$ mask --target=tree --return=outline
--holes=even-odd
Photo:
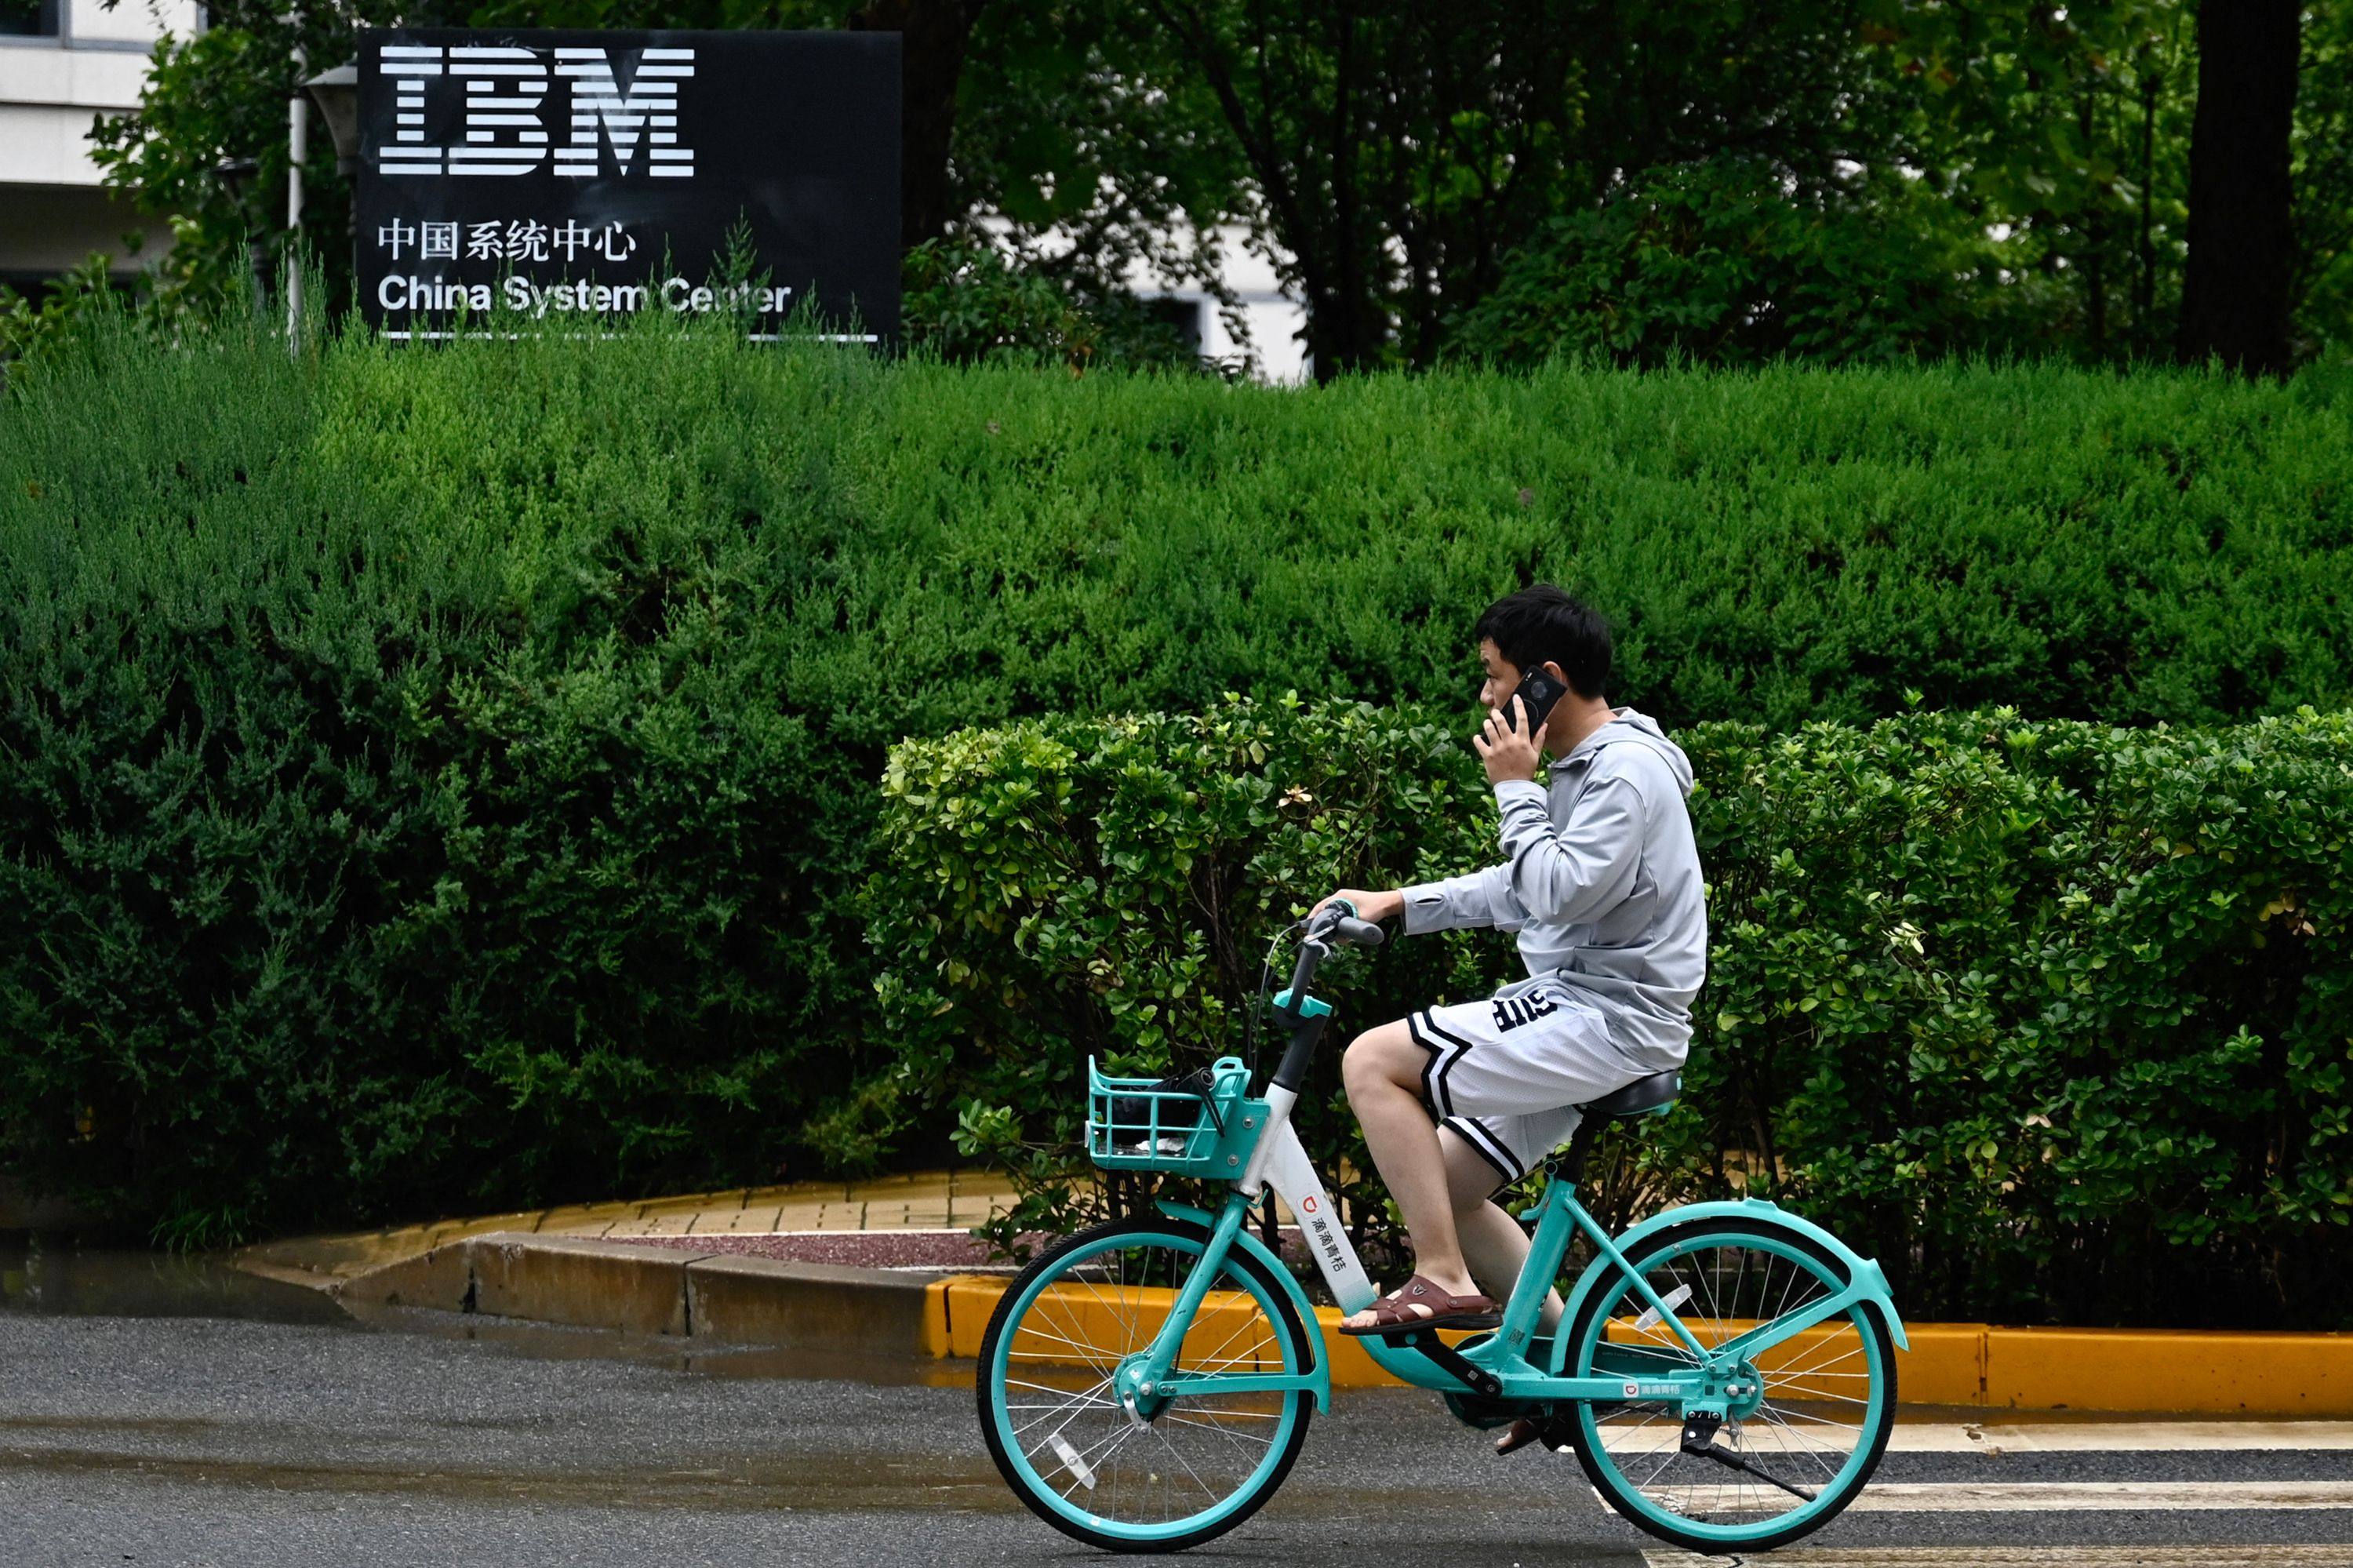
[[[1280,247],[1309,309],[1309,345],[1320,376],[1397,363],[1425,366],[1442,350],[1450,317],[1496,286],[1507,256],[1558,212],[1592,207],[1643,169],[1735,154],[1773,165],[1798,189],[1818,190],[1900,149],[1905,86],[1887,75],[1885,53],[1859,42],[1862,5],[1705,0],[1666,8],[1628,0],[1473,0],[1440,8],[1409,0],[1145,0],[1176,70],[1208,88],[1247,165],[1264,232]]]
[[[2293,208],[2297,238],[2297,271],[2293,291],[2297,313],[2294,350],[2298,360],[2321,355],[2341,359],[2353,350],[2353,7],[2337,6],[2314,10],[2306,18],[2302,40],[2296,109]]]
[[[1867,30],[1922,87],[1913,139],[1926,182],[2008,251],[2005,285],[1983,299],[2015,346],[2095,358],[2170,354],[2183,245],[2188,119],[2192,101],[2191,33],[2183,0],[2118,0],[2061,8],[2040,0],[1985,0],[1965,6],[1887,5]]]
[[[955,214],[950,207],[948,166],[965,51],[974,26],[987,5],[987,0],[867,0],[849,18],[850,29],[897,32],[902,36],[902,245],[909,249],[943,236]]]
[[[1698,168],[1738,165],[1753,197],[1831,224],[1822,255],[1856,254],[1839,235],[1884,234],[1888,252],[1850,285],[1936,309],[1808,308],[1873,323],[1870,352],[1925,353],[1996,347],[2107,360],[2217,352],[2232,363],[2276,369],[2348,334],[2353,306],[2353,36],[2338,11],[2315,9],[2300,98],[2297,16],[2284,1],[1983,0],[1933,5],[1894,0],[410,0],[397,16],[411,25],[606,27],[896,27],[904,38],[902,245],[927,246],[926,285],[946,292],[978,281],[1040,307],[990,319],[1087,320],[1080,338],[1112,342],[1139,277],[1187,275],[1216,289],[1222,225],[1240,224],[1307,305],[1306,344],[1319,375],[1432,364],[1514,275],[1515,321],[1567,319],[1534,292],[1543,277],[1620,277],[1657,299],[1694,258],[1632,247],[1582,260],[1574,249],[1637,236],[1636,209]],[[180,217],[174,296],[195,304],[241,276],[244,224],[213,171],[231,156],[260,161],[263,212],[278,207],[297,43],[315,65],[348,58],[353,27],[394,17],[385,0],[315,14],[221,0],[206,34],[161,47],[141,112],[98,133],[110,183]],[[322,136],[312,137],[305,240],[332,269],[344,267],[345,195]],[[1035,295],[972,260],[977,244],[1001,246],[1051,291]],[[1746,353],[1771,333],[1684,334]],[[1788,351],[1856,341],[1839,331],[1794,336]],[[1888,270],[1907,257],[1933,271],[1915,279]],[[2201,257],[2189,260],[2193,193]]]
[[[2284,374],[2289,366],[2290,291],[2297,262],[2292,210],[2291,140],[2296,93],[2301,7],[2297,0],[2206,0],[2198,13],[2199,97],[2190,142],[2189,252],[2179,338],[2179,354],[2193,362],[2211,355],[2248,374]]]
[[[1776,169],[1746,160],[1722,159],[1647,170],[1597,208],[1558,217],[1512,262],[1498,286],[1451,323],[1451,351],[1492,364],[1532,364],[1560,353],[1632,365],[1755,364],[1783,356],[1838,363],[1881,361],[2000,344],[1988,302],[2000,250],[1946,199],[1897,175],[1846,197],[1817,203],[1792,199]]]
[[[143,210],[172,215],[175,238],[161,287],[174,310],[205,315],[245,276],[248,230],[278,236],[290,158],[287,106],[307,71],[297,59],[308,58],[312,71],[352,57],[358,28],[389,24],[396,0],[358,0],[350,5],[290,8],[255,0],[222,0],[207,7],[208,26],[192,37],[165,37],[155,44],[137,114],[98,119],[91,132],[94,157],[109,187],[128,196]],[[338,172],[332,140],[314,123],[302,168],[306,199],[300,242],[317,259],[338,298],[349,286],[348,185]],[[216,173],[225,163],[243,157],[258,164],[248,205],[243,207]]]
[[[950,166],[952,208],[965,241],[1009,248],[1023,267],[1099,314],[1117,309],[1135,276],[1189,277],[1216,292],[1222,266],[1220,224],[1251,216],[1245,196],[1248,170],[1207,90],[1169,58],[1151,28],[1139,28],[1127,0],[1035,0],[993,7],[975,31],[965,62]]]

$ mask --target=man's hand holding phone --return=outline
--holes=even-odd
[[[1539,745],[1534,726],[1526,722],[1522,698],[1515,693],[1503,709],[1492,710],[1472,743],[1482,760],[1491,785],[1509,780],[1532,780],[1539,759]]]

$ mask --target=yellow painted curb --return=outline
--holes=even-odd
[[[2353,1335],[2019,1329],[1968,1323],[1907,1324],[1911,1350],[1897,1358],[1898,1391],[1904,1403],[2000,1409],[2058,1409],[2287,1416],[2313,1419],[2353,1419]],[[1009,1281],[997,1277],[957,1276],[932,1282],[925,1314],[925,1348],[933,1356],[976,1358],[987,1322]],[[1324,1307],[1315,1312],[1335,1387],[1396,1386],[1356,1340],[1337,1334],[1338,1309]],[[1077,1329],[1102,1334],[1101,1305],[1074,1293],[1057,1304]]]
[[[1895,1358],[1898,1401],[1910,1404],[1968,1406],[1983,1405],[1987,1366],[1988,1326],[1968,1323],[1906,1324],[1910,1350]]]
[[[1994,1328],[1989,1330],[1985,1404],[2008,1408],[2155,1409],[2336,1419],[2353,1415],[2353,1335],[2250,1332]]]

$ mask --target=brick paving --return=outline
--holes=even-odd
[[[1012,1205],[1013,1192],[1002,1177],[976,1169],[902,1173],[857,1183],[813,1182],[620,1201],[438,1221],[365,1233],[282,1239],[243,1249],[239,1257],[284,1268],[346,1278],[472,1235],[508,1232],[628,1241],[687,1240],[712,1244],[714,1250],[737,1250],[726,1238],[755,1238],[801,1233],[960,1232]]]
[[[700,1232],[694,1234],[618,1237],[647,1246],[759,1256],[784,1261],[837,1264],[857,1266],[967,1272],[1010,1273],[1018,1266],[989,1256],[988,1247],[962,1230],[875,1229],[856,1232],[786,1232],[764,1234]],[[1284,1225],[1278,1234],[1279,1250],[1287,1261],[1303,1266],[1310,1257],[1298,1227]],[[1034,1255],[1054,1239],[1045,1232],[1028,1232],[1023,1236]]]
[[[682,1251],[756,1256],[784,1261],[831,1264],[857,1266],[963,1272],[1011,1272],[1015,1266],[1003,1260],[991,1261],[988,1247],[962,1230],[905,1229],[872,1229],[856,1232],[788,1232],[771,1234],[707,1234],[693,1235],[653,1235],[628,1238],[636,1245]],[[1041,1232],[1024,1237],[1035,1250],[1050,1239]]]

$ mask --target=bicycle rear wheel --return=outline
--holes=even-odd
[[[1028,1266],[1001,1298],[985,1334],[976,1389],[983,1433],[1001,1475],[1034,1512],[1068,1535],[1115,1552],[1181,1551],[1222,1533],[1247,1519],[1281,1485],[1306,1436],[1314,1396],[1303,1390],[1190,1393],[1126,1405],[1113,1393],[1113,1376],[1123,1361],[1150,1349],[1176,1296],[1198,1266],[1209,1233],[1183,1222],[1154,1219],[1120,1222],[1082,1232]],[[1306,1330],[1286,1291],[1243,1254],[1226,1257],[1187,1333],[1175,1370],[1191,1375],[1250,1372],[1306,1372],[1313,1360]]]
[[[1670,1404],[1632,1401],[1610,1406],[1578,1405],[1574,1423],[1578,1457],[1592,1484],[1617,1512],[1656,1536],[1698,1552],[1771,1549],[1802,1537],[1834,1518],[1869,1480],[1888,1442],[1897,1398],[1892,1338],[1875,1308],[1859,1303],[1753,1356],[1736,1383],[1747,1392],[1707,1435],[1703,1455],[1684,1451],[1684,1414]],[[1805,1235],[1771,1221],[1700,1220],[1650,1237],[1628,1261],[1708,1350],[1846,1287],[1845,1266]],[[1679,1338],[1651,1312],[1621,1273],[1584,1303],[1567,1340],[1567,1360],[1582,1377],[1648,1378],[1684,1372],[1696,1361]]]

